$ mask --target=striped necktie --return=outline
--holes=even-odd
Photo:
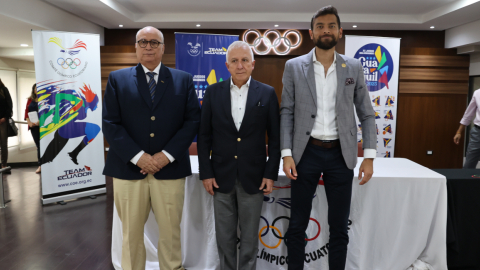
[[[146,73],[149,77],[150,78],[149,83],[149,89],[152,100],[152,102],[154,101],[155,93],[156,83],[154,77],[157,74],[153,72],[149,72],[147,73]]]

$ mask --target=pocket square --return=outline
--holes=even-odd
[[[354,84],[355,82],[353,78],[347,78],[345,84],[346,85]]]

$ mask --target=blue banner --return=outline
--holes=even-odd
[[[235,41],[238,41],[238,36],[226,35],[201,34],[175,33],[175,43],[176,69],[186,71],[192,75],[198,98],[201,104],[206,89],[209,85],[226,80],[231,76],[225,64],[226,60],[226,54],[228,46]]]

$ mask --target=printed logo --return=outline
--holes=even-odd
[[[384,147],[387,147],[392,140],[391,138],[383,138],[384,143]]]
[[[377,136],[379,134],[378,125],[376,123],[376,130]]]
[[[390,120],[394,120],[394,119],[393,115],[392,110],[389,110],[386,114],[384,118],[386,120],[384,121]]]
[[[219,55],[226,55],[227,49],[223,47],[221,48],[207,48],[210,50],[204,51],[204,54]]]
[[[386,126],[385,126],[383,130],[383,135],[386,135],[388,132],[388,134],[392,134],[393,132],[392,133],[392,128],[390,124]]]
[[[386,87],[389,89],[389,85],[388,84],[393,74],[394,69],[393,60],[390,54],[386,48],[378,44],[372,43],[364,46],[359,49],[356,53],[354,57],[360,60],[363,66],[366,84],[369,91],[372,92],[378,91]]]
[[[201,51],[201,45],[200,43],[196,43],[194,46],[192,42],[188,42],[187,45],[191,47],[187,49],[188,54],[191,56],[196,57],[196,56],[200,55]]]
[[[388,107],[393,107],[394,105],[395,97],[393,96],[386,96],[386,101],[385,106]]]
[[[51,60],[49,61],[50,65],[58,75],[69,78],[74,78],[78,76],[84,72],[89,62],[85,62],[82,69],[82,62],[78,55],[81,53],[82,49],[87,50],[87,44],[82,41],[78,39],[75,42],[71,47],[67,48],[64,47],[60,38],[56,37],[53,37],[49,39],[48,43],[53,43],[60,47],[61,56],[57,58],[56,62],[57,66],[54,65],[54,61]],[[61,69],[70,74],[63,74]],[[73,70],[74,74],[71,74]]]
[[[376,110],[375,113],[375,119],[381,119],[380,112],[381,111]]]
[[[391,152],[390,151],[386,151],[386,153],[384,153],[384,157],[386,158],[390,158],[391,156]]]
[[[84,177],[92,175],[93,172],[92,171],[90,167],[86,166],[83,167],[85,168],[79,168],[75,169],[65,170],[63,175],[57,177],[57,180],[64,180],[71,179],[79,177]]]
[[[375,96],[371,96],[373,97],[372,103],[373,101],[373,106],[375,107],[379,107],[380,105],[380,96],[374,97]]]

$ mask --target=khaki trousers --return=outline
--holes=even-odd
[[[154,209],[153,210],[159,229],[158,253],[159,265],[161,270],[184,270],[182,264],[180,230],[180,225],[182,214],[184,199],[185,178],[173,180],[156,180],[153,175],[148,174],[146,178],[141,180],[124,180],[113,178],[114,194],[114,199],[117,211],[122,223],[123,234],[122,253],[122,266],[123,270],[144,270],[146,263],[146,252],[144,242],[144,227],[149,215],[150,209]]]

